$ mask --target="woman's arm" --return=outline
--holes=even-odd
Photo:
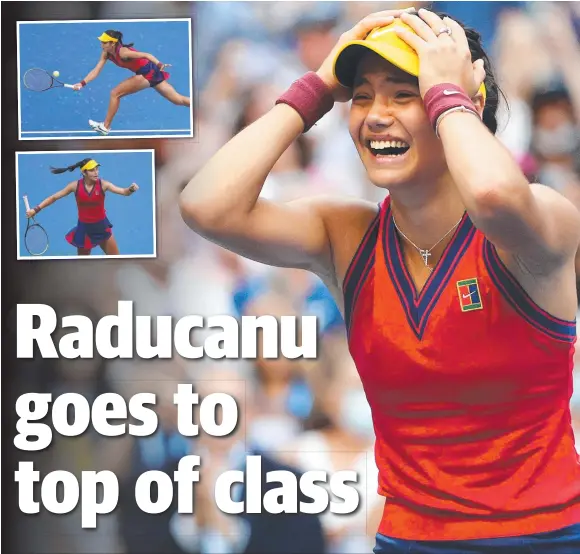
[[[105,52],[102,52],[99,60],[96,65],[86,76],[82,81],[74,85],[75,89],[79,90],[81,88],[85,86],[90,82],[97,78],[105,64],[107,60],[107,56]]]
[[[580,240],[580,215],[575,207],[562,196],[551,189],[540,185],[530,185],[511,154],[495,136],[491,134],[479,118],[470,113],[456,111],[443,117],[438,128],[449,170],[474,224],[500,249],[518,257],[526,265],[544,274],[562,266],[574,256]],[[419,53],[423,73],[418,77],[422,94],[438,83],[455,83],[474,97],[485,76],[481,62],[472,64],[466,37],[460,25],[447,18],[443,21],[430,11],[422,10],[418,13],[425,21],[416,16],[403,14],[402,19],[416,30],[420,36],[403,31],[397,33]],[[435,36],[435,32],[446,24],[452,29],[452,38]]]
[[[316,208],[303,201],[281,204],[268,201],[259,198],[266,177],[279,158],[288,147],[303,131],[303,122],[299,114],[287,105],[280,104],[243,130],[218,151],[190,182],[181,194],[180,207],[184,220],[194,231],[218,244],[236,252],[266,264],[308,268],[317,261],[328,256],[328,239],[324,225]]]
[[[102,180],[102,187],[104,192],[109,191],[113,193],[125,196],[130,196],[139,189],[138,185],[136,183],[132,183],[129,187],[125,188],[118,187],[110,182]]]
[[[62,198],[75,191],[77,184],[76,180],[66,185],[66,187],[54,194],[45,199],[36,206],[32,208],[25,213],[28,218],[35,215],[43,209],[51,205],[58,200]]]
[[[287,203],[274,203],[259,197],[268,174],[289,145],[304,131],[304,123],[297,111],[285,104],[279,104],[243,130],[218,151],[193,178],[182,192],[180,199],[180,209],[185,222],[197,233],[226,248],[246,257],[271,265],[309,269],[319,274],[330,274],[334,269],[325,215],[332,207],[326,199],[303,199]],[[402,12],[389,11],[369,16],[343,35],[319,71],[319,75],[334,93],[340,89],[332,74],[332,63],[336,50],[348,41],[365,37],[372,28],[392,22],[393,16]]]
[[[450,172],[466,205],[468,211],[476,226],[499,248],[516,255],[523,260],[526,266],[540,268],[547,272],[560,266],[576,251],[580,238],[580,214],[571,202],[551,188],[536,184],[530,185],[511,154],[500,141],[490,134],[483,124],[472,116],[457,112],[444,117],[440,127],[440,134]]]

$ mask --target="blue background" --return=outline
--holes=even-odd
[[[59,81],[70,84],[80,82],[98,62],[101,50],[97,37],[106,29],[121,30],[125,44],[134,42],[137,50],[150,53],[161,61],[173,65],[166,70],[170,73],[169,83],[181,94],[191,96],[191,71],[188,21],[99,22],[33,24],[25,23],[19,24],[21,131],[90,131],[88,120],[104,121],[111,90],[122,81],[135,74],[108,61],[98,77],[79,92],[64,88],[57,88],[42,92],[29,91],[23,84],[22,79],[27,70],[37,66],[51,73],[56,70],[60,71]],[[123,98],[112,126],[113,131],[138,131],[130,133],[113,133],[108,136],[140,135],[139,130],[156,130],[155,135],[186,136],[190,134],[190,109],[172,104],[151,88],[150,88]],[[93,138],[97,133],[55,133],[55,139],[69,136]],[[40,137],[49,138],[49,134],[27,133],[22,138]],[[185,129],[178,133],[163,132],[163,129]]]
[[[71,182],[82,177],[80,169],[58,175],[50,173],[49,167],[65,167],[88,157],[94,158],[101,164],[99,177],[125,189],[135,181],[140,187],[136,193],[127,197],[108,192],[106,196],[105,207],[109,219],[113,225],[112,233],[116,239],[121,255],[154,254],[154,241],[153,156],[153,152],[109,152],[105,153],[83,151],[70,153],[57,152],[36,154],[18,153],[18,185],[20,256],[39,259],[28,254],[24,244],[24,236],[27,225],[23,195],[28,195],[29,205],[33,207]],[[35,220],[45,228],[49,237],[50,245],[44,256],[77,256],[76,248],[66,241],[65,236],[78,222],[78,213],[74,194],[70,194],[41,211]],[[105,255],[101,248],[92,249],[92,255]]]

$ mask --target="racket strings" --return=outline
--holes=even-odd
[[[44,70],[36,68],[27,71],[24,76],[24,83],[26,87],[32,90],[38,91],[42,91],[50,89],[53,85],[54,81],[53,77]]]
[[[25,245],[30,254],[35,255],[42,255],[48,248],[48,237],[45,230],[39,224],[33,224],[27,229],[25,237]]]

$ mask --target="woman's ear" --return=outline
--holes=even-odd
[[[483,117],[483,113],[485,105],[485,100],[481,92],[478,92],[472,99],[473,102],[480,117]]]
[[[484,60],[480,58],[480,59],[475,60],[472,64],[473,69],[474,73],[474,79],[479,86],[484,82],[486,75],[485,67],[484,64]]]
[[[485,99],[480,89],[482,84],[485,80],[486,74],[484,67],[484,63],[483,59],[479,59],[472,63],[474,74],[474,79],[478,86],[478,92],[472,99],[478,112],[480,116],[482,116],[485,104]]]

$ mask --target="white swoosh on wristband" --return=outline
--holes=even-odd
[[[460,94],[460,92],[458,91],[445,89],[444,91],[443,89],[443,94],[448,95]]]

